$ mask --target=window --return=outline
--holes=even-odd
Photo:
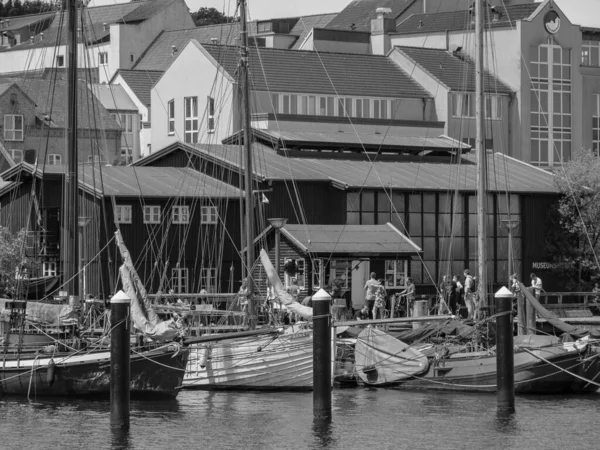
[[[285,272],[285,286],[286,288],[292,285],[292,279],[296,277],[297,284],[301,290],[305,289],[305,263],[304,259],[295,259],[297,270],[295,274],[291,276]],[[293,259],[290,258],[285,258],[284,264]]]
[[[44,262],[42,265],[42,272],[43,276],[57,276],[57,263],[55,262]]]
[[[161,210],[161,206],[144,206],[144,224],[156,224],[160,223],[161,215],[160,217]]]
[[[404,288],[406,285],[406,281],[408,269],[408,264],[406,260],[402,260],[398,261],[389,260],[385,262],[385,287],[395,289]]]
[[[582,60],[581,64],[591,66],[600,66],[600,41],[582,40]]]
[[[201,268],[201,288],[205,290],[210,293],[213,293],[217,291],[217,272],[215,268]]]
[[[132,224],[132,207],[129,205],[115,205],[115,219],[116,223],[127,224]]]
[[[317,289],[322,287],[322,281],[324,278],[324,268],[322,259],[314,259],[312,262],[312,288]]]
[[[133,63],[134,61],[134,54],[130,54],[130,62]]]
[[[203,206],[201,209],[201,224],[217,224],[218,220],[218,216],[217,207],[211,206]]]
[[[454,93],[453,98],[452,113],[453,117],[470,118],[476,118],[476,96],[472,93]],[[498,120],[502,118],[501,110],[502,100],[502,96],[492,95],[485,95],[485,117],[488,119]]]
[[[10,115],[6,114],[8,115],[4,115],[4,141],[23,141],[24,137],[24,123],[22,115]]]
[[[167,110],[168,114],[168,135],[174,135],[175,131],[175,107],[174,100],[169,100]]]
[[[198,97],[184,97],[184,119],[185,125],[184,138],[186,143],[194,144],[198,143]]]
[[[88,156],[88,163],[101,163],[105,161],[100,155],[93,155]]]
[[[600,94],[593,94],[593,103],[592,126],[592,150],[596,156],[600,156]]]
[[[541,166],[553,167],[571,159],[571,106],[572,100],[571,87],[571,50],[558,46],[552,37],[547,42],[534,49],[531,62],[531,111],[530,115],[531,127],[531,164]]]
[[[23,161],[23,151],[21,150],[15,149],[11,149],[7,151],[13,159],[13,160],[15,163],[19,163]]]
[[[133,152],[131,147],[121,147],[120,154],[120,158],[122,163],[127,164],[131,164],[133,161]]]
[[[259,22],[257,26],[257,29],[258,33],[269,32],[272,30],[272,22],[268,21],[269,22]]]
[[[211,134],[215,132],[215,101],[213,97],[208,96],[207,99],[207,131],[210,135]]]
[[[62,156],[59,154],[49,154],[48,157],[48,165],[58,165],[62,164]]]
[[[108,65],[108,53],[106,52],[99,52],[99,64],[100,66],[104,66]]]
[[[172,288],[175,293],[188,293],[188,283],[189,277],[187,268],[181,268],[177,267],[172,269]]]
[[[349,283],[350,273],[352,261],[336,260],[331,260],[330,265],[330,281],[339,280],[340,282],[340,286],[346,289],[349,287]]]
[[[172,220],[174,224],[189,224],[189,206],[174,206],[172,210]]]
[[[56,58],[56,66],[59,67],[65,67],[65,59],[64,55],[57,55]]]

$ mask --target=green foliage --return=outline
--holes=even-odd
[[[555,183],[562,195],[557,208],[558,228],[563,234],[555,234],[553,252],[555,257],[560,255],[562,262],[570,263],[578,274],[577,278],[580,289],[588,290],[589,285],[600,278],[598,259],[600,247],[600,159],[589,151],[584,150],[568,163],[555,173]]]
[[[194,19],[196,26],[204,26],[208,25],[226,23],[233,22],[234,18],[230,16],[227,16],[215,8],[213,7],[201,7],[198,11],[192,14],[192,18]]]
[[[23,1],[19,0],[9,0],[3,4],[0,0],[0,17],[9,17],[42,13],[53,11],[60,8],[62,2],[58,1],[28,0]]]
[[[29,260],[23,256],[23,250],[25,247],[26,232],[24,229],[15,234],[11,232],[8,228],[0,226],[0,297],[7,298],[14,298],[16,286],[15,279],[15,275],[17,268],[25,266],[29,263]]]

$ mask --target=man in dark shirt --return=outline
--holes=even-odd
[[[367,304],[365,304],[362,309],[356,312],[354,316],[355,320],[368,320],[369,318],[369,309]]]

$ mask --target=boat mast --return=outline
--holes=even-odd
[[[241,105],[245,171],[245,235],[246,253],[247,285],[249,324],[251,330],[255,329],[257,321],[256,306],[253,300],[253,293],[255,289],[254,281],[252,277],[252,268],[255,261],[253,242],[254,240],[253,224],[254,226],[252,179],[252,158],[251,135],[250,106],[248,74],[248,40],[246,10],[246,0],[239,0],[240,18],[241,25],[240,60],[239,64],[240,78],[240,99]]]
[[[67,149],[68,161],[65,198],[66,218],[66,256],[63,282],[68,295],[79,296],[78,272],[78,255],[79,251],[78,234],[78,172],[77,149],[77,0],[67,0],[68,24],[68,69],[67,106],[68,110],[67,117]]]
[[[483,66],[484,58],[483,26],[484,22],[483,10],[484,0],[476,0],[475,5],[476,78],[476,134],[477,172],[477,202],[478,224],[478,290],[480,302],[480,307],[488,307],[487,292],[487,196],[487,161],[485,143],[485,108],[484,85],[484,70]]]

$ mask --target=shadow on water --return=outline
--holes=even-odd
[[[495,420],[495,427],[496,431],[503,433],[514,433],[517,429],[517,423],[516,412],[515,408],[501,407],[502,408],[497,408]]]

